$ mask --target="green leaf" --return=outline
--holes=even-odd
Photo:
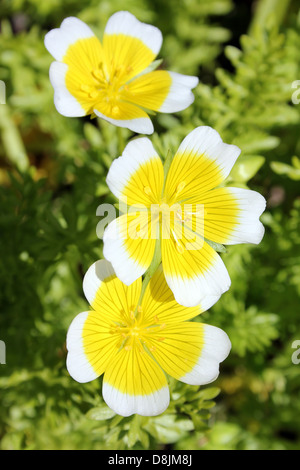
[[[230,174],[230,179],[236,182],[247,183],[250,179],[254,177],[259,170],[263,165],[265,161],[265,158],[261,156],[245,156],[238,160],[235,164]]]
[[[86,416],[90,419],[98,421],[107,420],[111,419],[112,418],[116,415],[116,413],[106,405],[102,405],[91,409],[87,412]]]

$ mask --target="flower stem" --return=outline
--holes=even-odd
[[[142,285],[141,291],[137,306],[136,305],[135,315],[137,312],[137,307],[141,305],[144,294],[150,280],[153,276],[160,265],[161,263],[161,249],[160,238],[158,238],[156,242],[156,244],[153,258],[151,263],[147,271],[143,280]]]
[[[118,145],[119,156],[120,155],[122,155],[124,149],[125,143],[124,145],[123,129],[120,127],[115,128],[117,129]]]
[[[18,128],[15,123],[11,115],[8,105],[0,105],[0,134],[5,152],[9,160],[21,171],[26,171],[30,165],[28,156]]]
[[[162,194],[164,191],[167,177],[172,161],[172,153],[170,149],[168,149],[166,157],[164,164],[164,180]]]

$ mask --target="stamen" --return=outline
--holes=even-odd
[[[94,69],[92,72],[92,75],[98,80],[102,81],[103,79],[103,73],[102,71],[98,69]]]
[[[137,308],[138,313],[142,313],[143,311],[142,306],[139,305]]]
[[[128,345],[123,348],[127,351],[130,351],[132,349],[132,345]]]
[[[171,231],[174,238],[176,244],[176,248],[179,253],[182,254],[184,252],[184,248],[180,243],[173,229]]]
[[[81,90],[82,91],[87,92],[85,93],[90,93],[92,91],[90,86],[89,86],[85,84],[81,84],[80,88]]]
[[[184,218],[182,218],[182,211],[180,210],[179,209],[176,213],[177,220],[178,218],[182,223],[184,222]]]
[[[145,186],[144,189],[145,194],[149,196],[150,194],[151,196],[152,191],[150,187],[149,186]]]
[[[112,113],[115,117],[118,113],[119,115],[119,108],[116,104],[115,107],[114,105],[112,109]]]
[[[89,96],[93,99],[94,99],[98,96],[98,92],[99,91],[96,90],[92,91],[90,94],[89,92]]]
[[[176,193],[179,193],[180,192],[185,188],[186,184],[183,180],[182,182],[179,183],[176,189]]]
[[[183,254],[184,250],[185,249],[181,246],[183,245],[176,244],[176,248],[179,253],[179,254]]]

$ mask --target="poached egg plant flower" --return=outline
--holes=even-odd
[[[224,144],[218,133],[210,127],[202,126],[193,130],[182,142],[172,161],[166,175],[161,159],[154,149],[150,140],[145,137],[136,139],[127,144],[122,156],[113,161],[107,176],[107,183],[111,191],[120,201],[135,208],[135,213],[130,211],[113,220],[104,231],[104,257],[111,262],[117,275],[124,284],[129,285],[145,273],[151,264],[158,241],[160,245],[162,266],[166,280],[178,303],[188,307],[209,302],[213,305],[230,286],[230,277],[220,256],[208,241],[219,244],[260,243],[264,233],[264,227],[258,218],[265,209],[266,200],[258,193],[248,189],[225,187],[220,187],[229,174],[241,150],[233,145]],[[171,207],[173,216],[168,218],[166,214]],[[141,228],[134,232],[133,227]],[[153,236],[159,230],[159,236]]]
[[[175,302],[174,297],[165,280],[162,270],[158,269],[149,282],[141,300],[142,279],[138,279],[129,286],[124,285],[116,276],[110,262],[101,259],[91,266],[84,277],[83,288],[86,297],[92,309],[77,315],[71,324],[67,334],[67,367],[70,374],[77,381],[83,383],[91,381],[104,374],[102,392],[105,403],[119,415],[126,416],[136,413],[145,416],[155,416],[165,411],[169,404],[169,389],[165,372],[176,379],[191,385],[203,385],[215,380],[219,373],[219,365],[229,354],[231,347],[230,340],[224,331],[216,327],[201,323],[188,321],[203,311],[199,307],[185,308]]]
[[[59,113],[68,117],[78,117],[94,114],[118,126],[127,128],[137,133],[148,134],[153,133],[153,126],[146,110],[168,113],[180,111],[188,107],[195,99],[191,91],[198,83],[198,78],[161,70],[153,70],[159,65],[154,60],[160,50],[162,42],[162,34],[158,28],[138,21],[130,12],[120,11],[111,16],[106,25],[102,44],[87,25],[77,18],[69,17],[64,20],[59,28],[52,30],[45,35],[45,46],[55,59],[50,68],[50,80],[54,90],[54,103]]]

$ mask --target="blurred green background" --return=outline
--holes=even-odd
[[[276,0],[245,1],[219,0],[126,0],[63,0],[0,0],[0,79],[6,83],[6,104],[0,104],[0,339],[6,343],[6,364],[0,364],[0,449],[300,449],[300,364],[293,363],[293,342],[300,339],[299,315],[300,273],[300,106],[295,81],[300,79],[300,14],[298,1]],[[82,386],[70,378],[65,366],[66,353],[65,342],[67,329],[74,316],[88,308],[82,290],[82,277],[90,265],[102,256],[102,242],[96,237],[97,208],[101,203],[113,201],[104,181],[111,161],[119,155],[117,129],[104,121],[65,118],[55,111],[48,71],[52,60],[43,43],[45,33],[60,24],[66,16],[77,16],[89,24],[100,38],[110,14],[123,9],[160,28],[164,38],[160,56],[166,69],[199,76],[201,82],[195,91],[195,104],[177,115],[158,115],[153,117],[156,132],[150,139],[163,158],[169,149],[174,152],[184,136],[198,125],[209,125],[217,129],[225,142],[238,145],[243,151],[228,180],[228,185],[244,187],[259,191],[267,200],[267,209],[262,218],[267,231],[260,246],[232,246],[222,255],[232,280],[232,287],[211,310],[202,315],[202,320],[223,328],[230,336],[233,348],[229,358],[222,364],[220,377],[212,386],[199,388],[170,381],[173,402],[164,414],[156,418],[118,417],[104,403],[101,396],[101,379]],[[126,130],[123,136],[128,139],[134,135]]]

